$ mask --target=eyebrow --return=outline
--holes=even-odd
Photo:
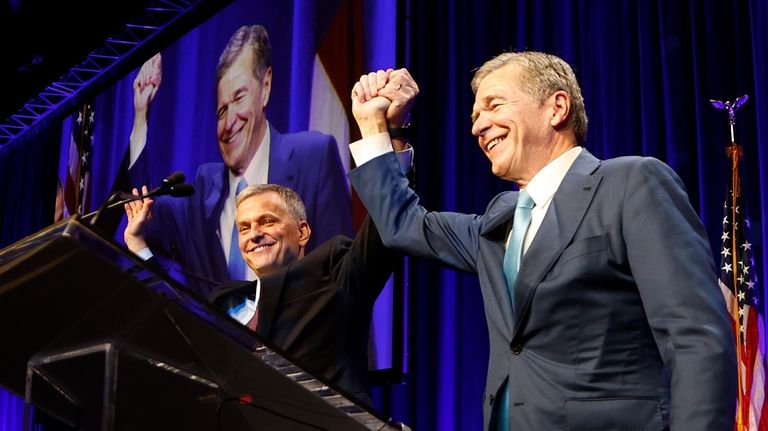
[[[498,96],[490,94],[482,98],[480,101],[473,104],[473,110],[471,116],[470,114],[470,119],[473,124],[479,116],[479,111],[483,110],[482,108],[477,110],[474,107],[478,105],[482,107],[488,107],[490,100]]]
[[[243,93],[246,93],[250,90],[247,86],[247,84],[243,84],[232,92],[233,97],[232,98],[233,100]],[[232,102],[231,101],[225,104],[221,103],[221,101],[217,99],[217,105],[216,112],[218,112],[225,106]]]

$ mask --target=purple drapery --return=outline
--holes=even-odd
[[[598,157],[638,154],[655,156],[669,163],[680,174],[717,250],[723,200],[729,172],[724,150],[729,135],[724,114],[709,107],[708,99],[731,99],[747,93],[751,99],[739,112],[736,134],[746,153],[743,166],[747,203],[753,223],[755,254],[762,281],[768,272],[765,251],[768,235],[768,77],[768,7],[763,0],[737,0],[730,2],[687,0],[676,2],[638,0],[629,2],[570,0],[483,2],[466,0],[441,3],[407,2],[407,15],[399,18],[411,32],[406,42],[412,73],[422,89],[412,120],[418,127],[417,140],[418,191],[427,208],[481,213],[492,195],[510,186],[491,177],[489,166],[470,135],[469,116],[472,98],[468,85],[473,69],[505,49],[549,50],[571,62],[582,84],[591,126],[587,146]],[[408,374],[405,384],[375,389],[375,402],[389,415],[419,430],[480,430],[482,425],[481,406],[488,352],[486,328],[476,277],[448,271],[411,259]],[[211,19],[184,39],[185,49],[200,49],[202,68],[183,71],[188,77],[175,88],[166,84],[160,96],[168,115],[183,118],[202,127],[167,130],[175,142],[187,142],[192,151],[177,154],[165,149],[157,158],[185,161],[192,165],[217,158],[209,112],[172,108],[169,101],[194,91],[213,102],[211,59],[204,52],[218,52],[241,19],[242,5],[239,1],[222,12],[233,24],[218,28]],[[29,191],[23,179],[31,178],[29,163],[41,149],[32,145],[14,154],[15,161],[0,160],[0,179],[13,178],[0,186],[6,204],[3,208],[3,244],[40,229],[43,210],[28,203]],[[276,52],[291,52],[296,6],[287,13],[268,2],[249,2],[259,14],[251,21],[269,23]],[[286,108],[271,106],[270,119],[284,131],[300,130],[305,122]],[[272,96],[292,100],[291,107],[302,101],[294,96],[290,64],[283,64]],[[97,112],[121,118],[130,106],[130,84],[123,83],[123,90]],[[0,423],[5,427],[18,405],[9,407],[9,396],[0,394]],[[124,144],[128,130],[118,130],[102,139]],[[25,218],[10,215],[9,210],[27,212]],[[47,195],[45,184],[39,184],[39,196]],[[174,56],[166,58],[169,69]]]

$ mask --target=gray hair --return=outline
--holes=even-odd
[[[250,26],[242,26],[232,35],[220,56],[219,61],[216,67],[216,82],[219,82],[244,49],[251,49],[253,54],[253,76],[258,79],[262,78],[265,71],[271,67],[271,47],[269,37],[266,29],[260,25],[254,25]]]
[[[481,81],[491,73],[505,66],[513,63],[520,66],[520,87],[528,94],[541,103],[557,91],[561,90],[567,92],[571,97],[572,127],[578,143],[584,143],[587,135],[588,120],[581,90],[575,75],[569,64],[557,56],[545,53],[532,51],[524,52],[505,52],[489,60],[476,70],[471,83],[472,92],[476,94]]]
[[[275,184],[254,184],[248,186],[239,193],[236,200],[236,209],[240,207],[241,202],[253,196],[271,192],[275,192],[280,198],[287,212],[298,222],[307,220],[305,207],[303,202],[296,192],[289,188]]]

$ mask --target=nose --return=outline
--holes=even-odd
[[[488,115],[486,111],[480,111],[478,116],[473,123],[472,128],[472,134],[478,137],[482,136],[491,126]]]
[[[264,236],[264,233],[259,223],[253,223],[250,228],[249,231],[249,239],[255,242],[259,242],[257,241]]]
[[[257,223],[252,223],[247,231],[241,233],[241,237],[244,237],[246,241],[250,241],[258,243],[260,239],[264,236],[263,232],[260,228],[260,225]]]
[[[233,106],[229,106],[229,107],[226,112],[226,130],[231,131],[235,123],[238,116],[237,115],[236,111]]]

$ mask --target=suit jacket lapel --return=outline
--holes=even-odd
[[[489,279],[495,301],[496,310],[489,312],[500,317],[509,334],[513,327],[513,316],[509,311],[512,307],[503,270],[503,263],[506,239],[514,213],[518,195],[517,191],[500,194],[497,201],[492,204],[486,214],[480,233],[487,240],[488,247],[483,249],[489,254],[483,261],[486,266],[485,271]]]
[[[220,217],[228,195],[229,190],[228,171],[226,166],[222,162],[221,167],[211,178],[211,183],[209,188],[203,191],[204,195],[202,204],[205,216],[203,233],[206,237],[205,243],[210,247],[209,254],[212,261],[209,264],[212,272],[211,276],[217,280],[229,280],[229,276],[226,270],[226,258],[222,249],[220,240],[215,233],[219,231],[220,225]]]
[[[291,165],[291,161],[294,152],[294,148],[292,141],[283,139],[283,137],[275,128],[270,125],[270,146],[268,179],[269,183],[283,185],[292,189],[296,190],[294,169],[288,169]]]
[[[275,317],[276,310],[283,290],[287,272],[289,266],[282,269],[261,279],[261,290],[259,302],[259,323],[257,328],[257,332],[271,340],[270,330]]]
[[[536,236],[522,259],[515,285],[515,302],[518,306],[515,313],[514,337],[519,329],[521,320],[528,311],[536,288],[573,237],[591,202],[602,177],[591,174],[600,166],[600,161],[584,149],[569,170],[555,194]]]
[[[221,165],[222,169],[218,170],[211,178],[212,183],[209,189],[204,191],[205,194],[203,203],[204,207],[206,222],[209,226],[213,224],[217,226],[219,222],[219,218],[229,189],[228,173],[226,166],[222,163]]]

